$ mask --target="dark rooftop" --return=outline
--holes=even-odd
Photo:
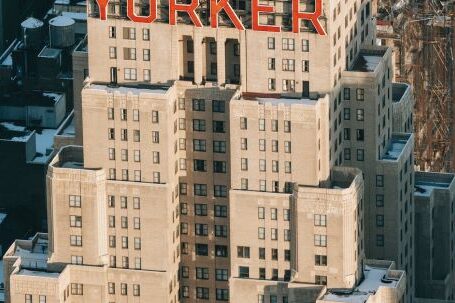
[[[58,99],[55,99],[62,94],[57,93],[48,93],[40,91],[25,92],[19,91],[15,91],[13,92],[4,93],[4,94],[0,96],[0,106],[53,106]]]
[[[361,72],[374,72],[377,66],[378,66],[382,59],[385,53],[385,50],[379,49],[377,50],[361,50],[350,71]]]
[[[403,96],[409,87],[410,86],[404,83],[393,83],[392,88],[392,101],[394,102],[400,102]]]

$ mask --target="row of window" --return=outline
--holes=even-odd
[[[239,266],[238,272],[238,276],[241,278],[250,278],[249,267],[247,266]],[[271,275],[270,279],[273,280],[278,280],[279,278],[278,273],[278,269],[274,268],[271,271]],[[266,268],[259,268],[259,279],[266,279]],[[285,270],[284,273],[283,280],[285,281],[289,281],[291,277],[291,271],[289,270]]]
[[[123,141],[128,141],[128,129],[120,129],[120,139]],[[132,131],[133,135],[133,142],[140,142],[141,137],[140,134],[140,130],[134,130]],[[109,128],[108,131],[108,139],[111,140],[115,140],[115,129],[113,128]],[[152,132],[152,142],[154,143],[158,143],[159,141],[159,135],[153,134],[159,132]],[[158,136],[157,138],[158,142],[155,142],[155,140],[154,136]]]
[[[193,187],[193,191],[195,196],[207,196],[207,184],[194,184]],[[215,197],[226,197],[227,195],[227,186],[223,185],[214,185],[214,193]],[[179,186],[179,191],[180,195],[187,195],[188,191],[188,187],[187,183],[180,183]]]
[[[124,249],[128,249],[129,247],[129,241],[127,236],[122,236],[121,239],[121,248]],[[134,237],[134,242],[133,240],[135,250],[141,250],[141,238],[139,237]],[[109,247],[111,248],[115,248],[117,247],[116,242],[116,236],[110,235],[109,238]]]
[[[196,243],[194,247],[195,254],[198,256],[208,256],[209,254],[209,248],[208,244],[206,244]],[[228,252],[228,246],[224,245],[215,245],[214,253],[216,257],[228,257],[229,253]],[[181,242],[181,253],[186,255],[189,254],[189,243],[185,242]]]
[[[130,171],[127,169],[121,169],[121,179],[122,181],[126,181],[141,182],[141,171],[139,170],[132,170],[133,174],[130,174]],[[117,170],[114,168],[109,168],[108,175],[108,179],[111,180],[116,180],[117,178]],[[153,177],[152,182],[155,183],[160,183],[161,181],[160,176],[160,172],[153,172],[152,175]]]
[[[291,38],[282,38],[282,50],[294,51],[295,49],[295,39]],[[301,43],[301,50],[304,52],[309,52],[309,40],[305,39],[303,39]],[[268,37],[267,40],[268,49],[273,50],[271,49],[275,49],[275,38],[273,37]]]
[[[128,207],[129,200],[127,196],[121,196],[119,197],[120,207],[122,209],[127,209]],[[112,195],[108,195],[107,202],[108,200],[108,207],[110,208],[114,208],[116,204],[116,197]],[[131,197],[132,199],[133,209],[140,209],[140,198],[138,197]]]
[[[258,219],[264,219],[266,218],[266,214],[265,207],[258,207]],[[270,219],[273,220],[277,220],[278,216],[278,209],[276,208],[271,208],[270,211]],[[286,221],[290,221],[290,209],[283,209],[283,220]]]
[[[195,271],[195,275],[196,279],[200,279],[205,280],[209,279],[209,268],[200,267],[196,267]],[[228,269],[222,269],[216,268],[215,271],[215,277],[216,281],[228,281],[229,278],[228,273]],[[183,266],[181,267],[181,271],[180,273],[182,278],[189,278],[190,274],[190,270],[188,266]]]
[[[278,229],[276,228],[271,228],[270,231],[270,239],[276,241],[278,240]],[[266,236],[266,229],[263,227],[259,227],[258,230],[258,239],[265,240]],[[291,234],[289,229],[285,229],[283,230],[284,234],[284,241],[290,241],[291,239]]]
[[[124,296],[128,295],[128,284],[126,283],[120,283],[120,295],[124,295]],[[108,282],[108,293],[112,295],[115,295],[116,293],[116,284],[113,282]],[[133,296],[140,296],[140,285],[138,284],[133,284],[132,286]]]
[[[217,217],[226,218],[228,215],[228,210],[227,206],[223,205],[214,205],[214,216]],[[194,215],[199,216],[207,216],[208,214],[208,205],[206,204],[195,204],[194,207]],[[181,215],[187,215],[188,213],[188,204],[186,203],[180,203],[180,211]]]
[[[129,257],[127,256],[122,256],[121,258],[122,262],[121,264],[121,268],[125,269],[129,269],[130,267]],[[116,268],[117,266],[117,258],[115,255],[111,255],[109,261],[109,266],[113,268]],[[134,269],[141,269],[141,258],[139,257],[135,257],[134,260]]]
[[[271,119],[270,122],[270,130],[273,132],[278,132],[279,130],[279,121],[276,119]],[[248,121],[247,117],[240,117],[240,130],[244,130],[248,129]],[[291,121],[287,120],[283,120],[283,130],[286,134],[291,132]],[[258,127],[259,131],[265,131],[266,129],[266,120],[262,118],[258,120]]]
[[[288,182],[288,181],[280,183],[279,181],[273,181],[275,180],[271,181],[271,191],[274,192],[278,192],[291,193],[293,188],[294,184],[293,182]],[[240,189],[243,190],[249,190],[249,179],[247,178],[241,178],[240,181]],[[268,190],[267,187],[267,180],[261,180],[263,179],[259,180],[259,188],[258,190],[262,192],[266,192]]]
[[[199,236],[208,236],[209,232],[209,228],[208,224],[196,223],[194,225],[194,235]],[[228,234],[228,226],[226,225],[215,225],[214,228],[215,235],[216,237],[220,237],[227,238]],[[188,235],[189,230],[188,223],[182,222],[180,225],[180,233],[183,235]]]
[[[209,294],[209,288],[203,287],[196,287],[196,293],[195,295],[197,299],[201,299],[208,300],[210,299]],[[219,301],[228,301],[229,299],[229,291],[228,289],[224,289],[216,288],[216,300]],[[184,298],[188,298],[190,297],[190,293],[189,288],[188,286],[182,286],[181,289],[181,296]]]
[[[246,246],[237,246],[237,257],[240,258],[250,258],[250,247]],[[274,261],[278,261],[279,257],[279,253],[278,249],[274,248],[271,249],[270,259]],[[258,259],[261,260],[265,260],[266,258],[266,249],[263,247],[259,247],[258,250]],[[290,261],[291,259],[291,252],[289,249],[285,249],[283,255],[283,260],[286,261]]]
[[[295,60],[293,59],[282,59],[282,71],[295,71]],[[268,58],[267,66],[268,70],[276,70],[276,59],[274,58]],[[302,60],[302,71],[305,72],[309,72],[310,68],[309,60]]]
[[[109,215],[108,218],[108,226],[111,228],[115,228],[116,226],[116,220],[115,216],[111,215]],[[141,224],[140,217],[133,217],[133,228],[135,229],[139,229],[141,228]],[[121,228],[126,229],[128,228],[128,217],[126,216],[121,216]]]

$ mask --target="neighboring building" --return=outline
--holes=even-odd
[[[416,269],[416,296],[420,298],[426,298],[444,300],[453,300],[454,296],[454,291],[453,287],[454,281],[454,221],[455,223],[454,213],[455,183],[453,174],[448,174],[421,172],[416,172],[415,179],[415,194],[416,212],[415,216],[416,232],[415,242],[416,248],[416,261],[419,265]]]
[[[152,302],[214,302],[218,301],[280,303],[334,302],[413,303],[415,282],[414,231],[414,185],[412,115],[395,112],[394,107],[413,108],[409,88],[392,82],[393,70],[390,49],[374,45],[376,40],[370,1],[349,0],[338,4],[323,0],[323,26],[328,35],[317,35],[310,21],[303,23],[300,34],[290,32],[289,6],[276,3],[274,19],[261,14],[261,24],[283,24],[284,32],[253,31],[249,22],[250,3],[240,2],[234,6],[248,29],[241,31],[227,26],[195,28],[185,15],[179,15],[177,27],[167,24],[166,9],[159,10],[159,21],[152,24],[134,23],[126,19],[124,3],[113,2],[108,9],[108,19],[101,22],[95,1],[89,2],[88,35],[89,76],[83,89],[80,107],[75,104],[76,130],[82,128],[83,147],[65,146],[51,163],[47,176],[49,239],[48,262],[32,273],[17,260],[14,270],[7,272],[9,298],[11,303],[45,296],[46,302],[109,302],[139,299]],[[52,287],[36,289],[34,282],[45,278]],[[147,7],[137,5],[136,14],[147,12]],[[365,261],[380,258],[389,261]],[[79,77],[85,68],[80,64]]]

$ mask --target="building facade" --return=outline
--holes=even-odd
[[[358,302],[411,302],[414,296],[413,201],[413,136],[408,129],[394,128],[394,104],[406,104],[408,95],[393,94],[391,50],[376,45],[370,1],[348,0],[344,1],[322,1],[322,16],[319,20],[326,35],[319,35],[310,21],[292,23],[290,3],[275,2],[275,14],[260,14],[259,24],[281,26],[281,32],[255,31],[250,17],[254,3],[239,1],[232,4],[246,30],[234,29],[223,16],[218,28],[210,27],[207,12],[201,11],[202,27],[195,27],[184,12],[176,13],[178,26],[168,25],[168,3],[158,2],[158,19],[153,23],[137,23],[127,20],[125,3],[112,2],[107,8],[107,20],[98,19],[104,13],[93,0],[89,2],[88,35],[89,77],[82,91],[81,105],[75,105],[82,121],[83,147],[65,146],[51,164],[47,178],[49,230],[48,258],[46,265],[35,272],[55,275],[47,288],[49,295],[32,287],[27,266],[17,257],[7,274],[9,302],[20,302],[26,297],[46,296],[46,302],[136,302],[217,302],[221,301],[274,303],[297,302]],[[301,11],[314,12],[318,5],[301,4]],[[147,8],[137,4],[135,14],[148,14]]]

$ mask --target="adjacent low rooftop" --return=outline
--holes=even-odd
[[[390,142],[387,149],[384,153],[384,154],[381,158],[381,160],[393,160],[391,161],[398,160],[398,159],[402,153],[411,136],[411,134],[393,134]]]
[[[376,68],[379,64],[384,56],[386,51],[385,49],[376,49],[372,50],[368,49],[369,50],[361,50],[358,56],[349,71],[358,72],[374,72]]]
[[[368,298],[376,293],[380,287],[396,288],[402,276],[401,272],[395,272],[397,275],[390,275],[388,268],[365,266],[364,271],[364,279],[354,290],[345,290],[329,289],[328,292],[318,301],[338,302],[361,303],[367,302]]]
[[[153,94],[157,94],[162,95],[166,94],[169,89],[169,86],[163,86],[150,84],[138,83],[130,84],[132,85],[122,84],[121,86],[111,85],[113,84],[103,83],[94,82],[87,85],[86,87],[92,89],[104,90],[110,93],[119,92],[125,94],[129,93],[136,94],[144,93]]]
[[[415,172],[415,190],[414,192],[416,196],[422,196],[429,197],[434,190],[443,189],[448,190],[451,185],[454,181],[455,175],[453,174],[434,173],[424,172]]]

